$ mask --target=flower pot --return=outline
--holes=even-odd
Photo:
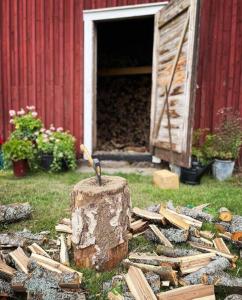
[[[42,154],[41,159],[41,166],[44,170],[49,171],[51,167],[51,165],[53,161],[53,155],[51,154]]]
[[[215,178],[220,181],[222,181],[230,178],[232,175],[234,168],[235,162],[230,160],[223,160],[215,159],[215,160],[212,167],[212,173],[214,177]]]
[[[180,181],[186,184],[192,185],[196,185],[200,184],[201,179],[204,174],[210,169],[211,165],[211,163],[207,165],[202,165],[197,162],[192,162],[192,167],[190,168],[186,168],[182,167],[181,170],[181,172]]]
[[[22,177],[26,176],[29,168],[27,159],[23,159],[25,160],[13,161],[13,167],[14,175],[17,177]]]

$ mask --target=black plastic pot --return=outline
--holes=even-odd
[[[186,184],[192,185],[196,185],[200,184],[201,179],[204,174],[208,172],[211,168],[211,164],[213,163],[209,163],[208,165],[202,165],[198,162],[197,161],[193,161],[192,163],[192,167],[190,168],[186,168],[182,167],[181,170],[181,172],[180,181]]]
[[[53,155],[49,154],[42,154],[41,159],[41,166],[44,170],[49,171],[52,163],[53,161]]]

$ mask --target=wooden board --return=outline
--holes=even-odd
[[[151,118],[151,134],[150,141],[154,154],[164,160],[172,161],[178,165],[189,167],[190,164],[192,123],[195,99],[195,79],[196,81],[195,71],[197,55],[196,56],[199,1],[187,0],[173,0],[164,8],[156,14],[155,23],[155,42],[153,58],[153,76]],[[165,89],[167,89],[168,101],[167,106],[166,97]]]
[[[160,214],[148,211],[148,210],[141,209],[137,207],[134,207],[132,210],[133,213],[138,216],[142,218],[150,221],[154,221],[164,223],[165,221],[165,217]]]

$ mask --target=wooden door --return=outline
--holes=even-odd
[[[199,0],[171,0],[167,6],[156,14],[155,21],[155,32],[153,62],[153,77],[151,115],[151,127],[150,142],[153,154],[162,159],[186,167],[190,166],[191,146],[196,84],[196,68],[197,54],[198,34]]]

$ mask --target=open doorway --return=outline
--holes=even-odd
[[[96,151],[115,152],[148,152],[149,148],[150,132],[150,118],[152,75],[153,38],[154,32],[154,16],[138,18],[97,22],[96,26],[97,30],[97,83],[96,106],[96,141],[94,145]]]

